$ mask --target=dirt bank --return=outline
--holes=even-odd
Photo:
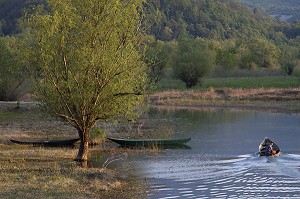
[[[216,90],[218,89],[200,90],[182,91],[174,90],[154,93],[150,97],[151,104],[154,106],[172,106],[183,107],[204,108],[249,109],[268,111],[285,112],[300,112],[300,88],[287,88],[283,89],[279,88],[275,88],[269,89],[260,88],[258,89],[232,89]]]
[[[155,106],[164,108],[166,107],[208,109],[224,109],[247,110],[269,111],[280,112],[300,112],[300,88],[287,88],[283,89],[279,88],[267,89],[260,88],[258,89],[229,89],[219,90],[215,89],[182,91],[174,90],[154,93],[150,95],[150,100],[151,106]],[[57,120],[43,113],[38,103],[34,102],[0,102],[0,142],[6,142],[10,139],[27,139],[25,138],[43,139],[47,138],[49,139],[77,137],[77,130],[65,122]]]
[[[21,103],[13,102],[0,102],[0,142],[8,143],[9,139],[39,139],[49,139],[77,137],[77,133],[76,129],[71,126],[67,123],[56,119],[44,113],[41,109],[38,103],[32,102],[19,102]]]

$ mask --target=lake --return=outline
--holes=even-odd
[[[166,149],[154,154],[127,156],[123,162],[129,163],[134,166],[138,177],[145,178],[149,185],[148,198],[156,199],[189,198],[300,198],[300,149],[299,145],[300,137],[300,114],[275,113],[252,111],[234,111],[222,110],[214,111],[192,110],[160,110],[154,109],[149,112],[150,118],[157,119],[159,125],[171,125],[174,129],[176,137],[192,137],[191,141],[187,144],[189,148],[181,149]],[[260,157],[256,154],[260,143],[267,136],[280,147],[282,152],[280,157]]]

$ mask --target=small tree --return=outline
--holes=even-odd
[[[147,50],[146,55],[146,61],[150,67],[149,68],[149,77],[154,84],[155,84],[167,76],[167,71],[170,70],[173,56],[176,46],[174,42],[172,42],[156,41],[149,44],[150,48]]]
[[[19,58],[18,49],[19,38],[15,37],[6,36],[4,37],[0,37],[0,100],[5,101],[12,101],[19,100],[21,96],[22,96],[28,92],[28,88],[29,82],[28,75]]]
[[[253,60],[258,66],[270,69],[279,69],[279,63],[278,63],[280,55],[280,49],[274,44],[266,39],[262,38],[255,38],[251,40],[249,45],[252,55]]]
[[[295,67],[299,64],[300,53],[299,48],[292,46],[285,45],[281,46],[281,52],[280,63],[283,69],[287,75],[292,75]]]
[[[175,53],[173,68],[175,77],[179,78],[186,84],[186,88],[191,88],[197,85],[200,81],[201,77],[202,77],[213,69],[215,65],[215,51],[211,50],[203,44],[201,40],[193,39],[183,39],[178,44],[178,48],[177,53]]]
[[[31,71],[36,81],[36,94],[39,99],[51,113],[66,120],[77,129],[81,142],[76,160],[83,161],[88,159],[89,133],[91,129],[97,121],[117,120],[124,117],[130,119],[136,118],[140,112],[137,107],[145,104],[144,95],[147,78],[145,65],[141,58],[142,54],[139,48],[141,37],[141,26],[142,0],[132,0],[128,1],[116,0],[64,0],[48,0],[46,9],[39,8],[34,12],[26,14],[23,21],[23,28],[30,33],[25,38],[25,52],[31,64]]]

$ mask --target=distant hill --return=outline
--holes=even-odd
[[[148,34],[154,35],[158,39],[164,41],[177,40],[181,35],[186,34],[194,38],[199,37],[220,40],[224,40],[234,38],[247,38],[250,36],[262,36],[268,38],[272,38],[275,31],[274,27],[279,25],[273,18],[262,12],[249,9],[244,5],[236,0],[148,0],[146,6],[146,11]],[[21,9],[40,3],[44,3],[44,0],[0,0],[0,35],[2,30],[2,34],[7,35],[17,33],[16,24],[17,19],[21,16]]]
[[[278,26],[278,22],[273,18],[267,14],[258,10],[249,9],[244,5],[236,0],[148,0],[146,12],[148,21],[148,33],[163,41],[169,41],[177,38],[181,35],[186,34],[194,38],[199,37],[220,40],[224,40],[234,38],[247,38],[257,36],[271,38],[274,32],[274,27]]]
[[[31,6],[39,4],[44,2],[44,0],[0,0],[0,36],[2,32],[4,35],[8,35],[17,33],[18,31],[16,27],[17,21],[18,18],[21,17],[23,8],[27,8]]]
[[[262,9],[264,11],[268,13],[272,16],[276,18],[284,21],[293,22],[299,21],[300,23],[300,0],[238,0],[243,3],[247,6],[253,9],[256,8]]]

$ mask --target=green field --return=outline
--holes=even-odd
[[[300,87],[300,77],[278,76],[268,76],[266,77],[248,77],[226,78],[208,78],[202,80],[201,85],[198,85],[192,89],[198,90],[212,88],[222,89],[225,88],[283,88]],[[162,90],[174,89],[185,90],[185,85],[182,81],[173,79],[171,80],[163,80],[157,84],[157,90],[161,91]]]

